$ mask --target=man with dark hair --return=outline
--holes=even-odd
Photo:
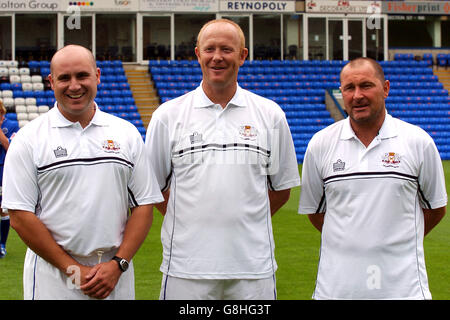
[[[424,257],[423,239],[439,222],[446,213],[447,196],[441,158],[432,138],[421,128],[392,117],[386,112],[385,101],[389,93],[390,84],[384,77],[381,67],[376,61],[366,58],[359,58],[347,64],[341,72],[341,90],[348,118],[340,121],[315,134],[308,145],[302,170],[302,187],[298,213],[307,214],[311,222],[322,234],[319,265],[314,299],[431,299]]]

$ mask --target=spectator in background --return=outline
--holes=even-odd
[[[9,147],[11,140],[19,129],[17,121],[13,121],[9,120],[5,117],[7,111],[2,101],[0,99],[0,124],[1,128],[0,135],[0,203],[2,199],[2,192],[3,170],[6,153]],[[6,209],[5,212],[1,211],[0,230],[0,258],[5,257],[7,253],[6,248],[6,244],[9,232],[10,224],[10,219]]]

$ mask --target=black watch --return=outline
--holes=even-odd
[[[119,256],[115,256],[111,259],[114,260],[118,263],[119,269],[123,272],[124,272],[128,269],[129,265],[129,262],[125,259],[118,257]]]

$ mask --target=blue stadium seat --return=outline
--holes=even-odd
[[[430,53],[424,53],[422,58],[423,60],[426,64],[426,66],[432,66],[434,63],[433,55]]]
[[[113,60],[112,62],[112,66],[117,68],[118,67],[122,68],[123,66],[123,64],[121,60]]]
[[[140,135],[143,135],[145,136],[146,132],[146,129],[142,126],[137,127],[138,131],[142,134]]]
[[[43,97],[40,97],[36,98],[36,105],[47,105],[48,101],[47,102],[47,98]]]
[[[0,83],[0,89],[3,90],[12,90],[12,88],[11,83],[7,82],[4,82]]]
[[[23,91],[23,97],[26,98],[33,98],[34,96],[34,91]]]
[[[13,97],[16,98],[20,97],[24,98],[25,97],[25,93],[21,90],[12,90],[13,94]]]
[[[143,127],[143,123],[141,119],[134,119],[130,121],[133,125],[134,124],[137,128],[142,127]]]
[[[447,67],[449,64],[449,54],[442,53],[438,53],[436,56],[437,65],[441,67]]]
[[[45,92],[46,91],[34,91],[34,96],[37,98],[44,98],[46,97]]]
[[[116,112],[116,106],[112,105],[103,105],[99,107],[103,110],[102,111],[108,112],[106,113],[111,113]]]
[[[54,95],[53,97],[49,97],[45,100],[47,100],[47,103],[44,105],[48,105],[49,107],[53,107],[54,103],[55,105],[55,100]]]
[[[137,112],[128,112],[129,118],[132,120],[137,120],[141,119],[141,117],[139,113]]]

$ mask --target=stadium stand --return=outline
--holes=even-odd
[[[35,70],[24,64],[19,65],[17,61],[0,61],[0,73],[1,77],[0,82],[1,97],[8,111],[7,116],[10,119],[18,122],[19,127],[23,127],[25,124],[39,116],[40,114],[49,110],[49,104],[52,105],[53,97],[52,93],[49,102],[44,92],[44,80],[42,76],[36,74]]]
[[[386,106],[389,112],[394,116],[411,123],[418,125],[428,132],[433,138],[443,160],[450,160],[450,98],[448,92],[429,66],[429,61],[424,57],[423,61],[418,62],[408,59],[402,59],[381,63],[384,67],[387,79],[391,80],[391,88],[389,96],[386,101]],[[438,66],[444,66],[443,62],[439,62],[440,56],[439,53],[436,57]]]
[[[346,61],[258,60],[248,61],[241,67],[238,78],[240,86],[277,102],[285,112],[293,136],[298,162],[301,163],[308,143],[314,133],[334,122],[325,106],[325,89],[339,89],[339,72]],[[417,61],[413,54],[398,54],[393,61],[380,61],[391,84],[391,91],[386,103],[388,111],[393,115],[423,128],[434,138],[443,160],[450,159],[450,101],[448,92],[433,73],[429,58]],[[199,85],[202,77],[200,68],[196,61],[150,61],[149,70],[162,103],[188,92]]]
[[[17,121],[21,128],[30,121],[52,108],[55,102],[54,95],[48,80],[48,75],[50,72],[50,61],[37,61],[31,60],[24,66],[18,67],[17,61],[0,61],[0,99],[2,99],[8,112],[7,114],[8,118]],[[98,87],[98,92],[96,101],[102,110],[127,120],[132,123],[137,127],[143,138],[145,138],[145,129],[140,116],[138,112],[122,65],[122,61],[116,60],[111,61],[97,61],[97,65],[101,68],[102,80]]]
[[[292,134],[299,163],[303,162],[306,146],[314,133],[334,122],[325,106],[325,90],[339,88],[339,72],[346,61],[260,60],[248,61],[241,67],[238,78],[240,86],[277,102],[285,112]],[[423,127],[434,139],[444,161],[450,158],[450,99],[447,91],[433,72],[433,57],[425,54],[419,62],[413,54],[396,54],[393,61],[381,61],[386,77],[391,83],[391,90],[386,102],[387,111],[398,118]],[[29,61],[27,66],[18,67],[17,61],[0,61],[0,96],[8,111],[8,118],[18,121],[20,127],[53,107],[55,101],[47,76],[50,70],[48,61]],[[96,61],[102,73],[102,81],[99,85],[96,101],[103,111],[113,114],[129,121],[136,126],[144,139],[146,130],[137,109],[121,60]],[[201,70],[197,61],[179,60],[151,60],[149,64],[149,70],[162,103],[192,90],[199,85],[202,78]],[[436,66],[445,67],[448,63],[448,54],[436,55]]]

